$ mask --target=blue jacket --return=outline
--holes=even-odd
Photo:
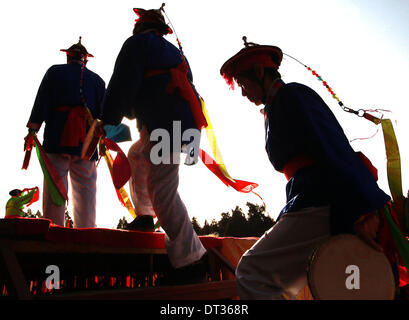
[[[280,215],[312,206],[330,205],[331,211],[330,219],[332,234],[352,232],[353,224],[359,216],[383,207],[391,198],[379,188],[374,178],[350,145],[339,123],[329,108],[318,94],[310,88],[304,85],[296,83],[289,83],[280,88],[276,94],[271,104],[265,106],[266,118],[266,150],[270,160],[276,170],[282,171],[285,165],[293,158],[299,155],[305,155],[314,160],[314,164],[305,167],[297,171],[289,181],[286,187],[287,203]]]
[[[78,145],[70,147],[61,146],[61,136],[68,117],[68,110],[73,107],[82,105],[80,93],[80,86],[81,66],[76,63],[70,63],[68,64],[54,65],[50,67],[42,79],[29,120],[28,127],[32,124],[41,124],[45,121],[44,137],[43,146],[46,152],[50,153],[78,155],[81,155],[82,143],[78,143]],[[105,83],[100,76],[84,67],[84,73],[83,92],[86,103],[94,118],[100,117],[101,104],[105,93]],[[66,111],[61,111],[61,107],[65,107]]]
[[[119,124],[123,118],[136,119],[146,126],[149,133],[158,128],[165,129],[173,138],[173,121],[180,121],[182,134],[185,130],[197,128],[188,102],[180,97],[177,92],[170,94],[165,91],[170,79],[169,74],[165,72],[152,76],[146,76],[146,72],[154,70],[168,70],[177,66],[182,62],[182,56],[179,49],[162,37],[151,32],[143,34],[136,34],[127,39],[123,45],[118,55],[112,76],[108,85],[102,108],[102,120],[106,123],[113,125]],[[189,68],[188,77],[192,83],[192,74]],[[190,142],[182,141],[182,144]]]

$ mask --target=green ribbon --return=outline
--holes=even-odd
[[[386,220],[398,251],[403,262],[407,270],[409,269],[409,243],[408,241],[402,233],[399,228],[395,223],[393,218],[392,218],[391,214],[387,205],[385,205],[384,209]]]
[[[61,206],[65,204],[65,200],[60,193],[57,188],[48,171],[45,164],[43,159],[42,159],[38,145],[35,142],[36,151],[39,162],[44,175],[44,178],[47,185],[48,191],[52,200],[53,203],[58,206]]]

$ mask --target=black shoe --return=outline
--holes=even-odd
[[[134,220],[125,227],[126,230],[133,230],[147,232],[154,232],[154,224],[153,217],[149,215],[140,215],[142,216],[137,216]]]
[[[207,257],[206,253],[202,258],[195,262],[189,265],[176,269],[172,269],[165,273],[163,277],[156,279],[155,286],[168,286],[183,285],[207,282],[207,268],[208,264]]]

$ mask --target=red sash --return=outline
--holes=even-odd
[[[313,165],[316,161],[308,156],[306,155],[299,155],[294,157],[284,165],[284,167],[282,171],[288,180],[290,180],[295,174],[299,169]]]
[[[174,68],[158,70],[149,70],[145,73],[145,77],[149,77],[165,73],[169,73],[171,78],[166,88],[166,92],[170,94],[174,93],[176,89],[178,89],[180,97],[188,102],[196,124],[199,129],[206,128],[208,124],[202,111],[201,104],[187,76],[188,68],[188,64],[184,61]]]
[[[64,106],[56,108],[58,112],[68,112],[68,116],[61,136],[60,145],[63,147],[77,147],[79,144],[84,142],[86,135],[86,125],[88,114],[86,108],[83,106]]]

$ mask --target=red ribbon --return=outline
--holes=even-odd
[[[84,106],[78,106],[72,107],[68,106],[66,107],[61,107],[57,108],[57,111],[64,112],[68,112],[68,116],[61,136],[60,145],[64,147],[77,147],[80,142],[84,142],[86,135],[86,123],[88,114]]]
[[[121,189],[127,182],[131,175],[131,169],[128,158],[117,144],[112,139],[104,138],[105,145],[107,149],[117,152],[115,159],[113,160],[112,177],[114,185],[117,190]]]
[[[31,156],[31,152],[34,145],[34,140],[33,135],[29,134],[25,139],[25,155],[22,167],[22,169],[26,170],[28,167],[30,160]]]
[[[189,80],[187,75],[188,69],[188,64],[184,61],[175,67],[170,69],[158,70],[150,70],[145,73],[145,76],[148,77],[157,75],[165,73],[169,73],[171,78],[166,88],[166,93],[171,94],[173,93],[178,89],[180,97],[188,102],[195,121],[196,125],[198,129],[206,128],[208,124],[203,113],[200,101]]]
[[[30,202],[26,205],[28,207],[29,206],[33,203],[39,200],[39,188],[37,187],[33,187],[35,188],[26,188],[22,190],[22,193],[26,191],[29,192],[35,189],[36,190]]]
[[[230,180],[224,175],[216,161],[209,156],[206,152],[200,149],[199,155],[205,166],[217,176],[225,185],[233,187],[236,190],[243,193],[247,193],[252,192],[252,190],[258,186],[258,184],[250,182],[239,180],[234,179],[234,181]]]
[[[58,191],[67,202],[68,200],[67,192],[61,177],[48,157],[40,142],[38,141],[37,137],[33,135],[29,135],[26,139],[26,153],[22,169],[27,169],[29,164],[29,160],[31,156],[31,152],[34,145],[36,145],[38,149],[40,157],[41,157],[48,172]]]
[[[284,174],[287,180],[290,180],[295,174],[298,170],[305,167],[310,166],[316,163],[316,161],[310,157],[306,155],[298,155],[293,158],[285,164],[283,169],[282,171]]]

